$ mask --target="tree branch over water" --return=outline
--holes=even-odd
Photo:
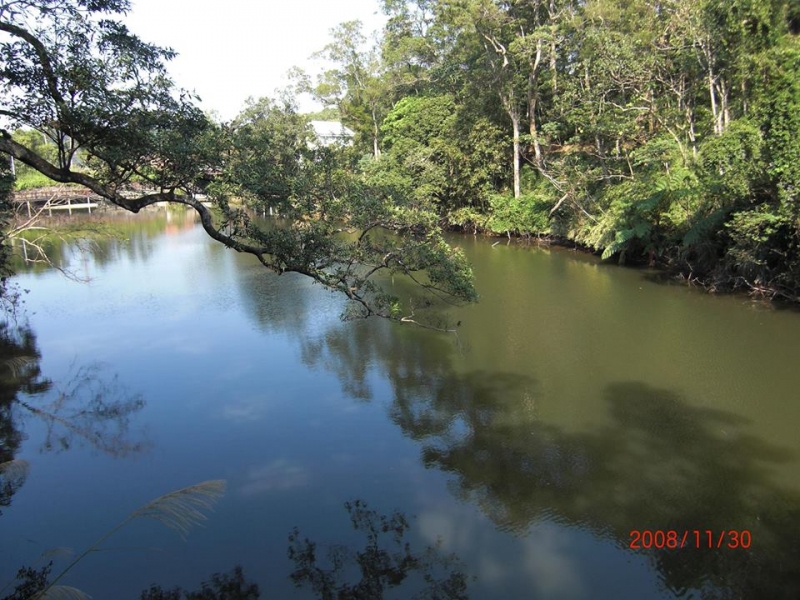
[[[12,129],[0,128],[0,151],[57,182],[83,186],[114,205],[134,213],[160,202],[182,204],[196,211],[207,235],[237,252],[251,254],[271,272],[298,272],[352,300],[359,316],[377,315],[402,322],[397,300],[378,282],[383,273],[413,277],[421,292],[443,295],[456,302],[475,301],[471,269],[461,253],[448,246],[441,236],[435,210],[398,198],[390,186],[365,184],[346,151],[313,146],[306,123],[288,103],[252,102],[234,122],[220,126],[212,122],[193,104],[194,97],[175,89],[166,73],[165,62],[174,56],[172,51],[142,42],[114,18],[130,9],[127,1],[40,0],[23,4],[0,0],[0,30],[9,36],[0,45],[0,67],[8,87],[0,93],[0,109],[12,128],[32,128],[54,142],[58,150],[50,160],[15,137]],[[256,225],[243,210],[233,207],[234,200],[260,211],[275,208],[285,221],[269,230]],[[342,229],[362,234],[347,235]]]

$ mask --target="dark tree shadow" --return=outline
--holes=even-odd
[[[329,330],[323,338],[303,342],[303,359],[312,366],[322,366],[338,376],[345,392],[359,398],[370,399],[369,371],[376,368],[391,385],[393,397],[389,415],[408,437],[420,442],[423,464],[454,475],[452,490],[461,499],[475,504],[502,530],[525,536],[533,523],[554,519],[629,549],[632,529],[689,531],[691,548],[639,551],[648,556],[666,589],[677,596],[690,592],[705,598],[800,598],[800,495],[795,489],[783,487],[775,471],[798,460],[793,454],[751,434],[748,421],[730,412],[705,408],[673,391],[633,381],[613,383],[603,390],[610,420],[587,433],[569,432],[536,419],[537,381],[522,375],[477,371],[459,373],[450,358],[459,350],[448,336],[357,323]],[[707,531],[713,531],[715,547],[720,532],[748,530],[753,541],[749,548],[695,548],[707,543]]]
[[[571,433],[541,423],[515,419],[509,398],[462,378],[465,392],[448,394],[459,401],[446,408],[437,397],[416,409],[424,416],[427,410],[440,422],[466,424],[455,436],[449,427],[430,435],[427,423],[432,417],[422,416],[423,428],[410,421],[411,435],[422,439],[424,464],[454,474],[459,497],[477,503],[500,529],[524,533],[533,522],[553,518],[615,541],[620,547],[629,548],[632,530],[663,530],[690,531],[688,548],[645,550],[667,589],[676,594],[697,589],[703,598],[799,598],[800,590],[800,494],[777,486],[769,475],[772,468],[795,458],[788,452],[748,434],[745,420],[730,413],[691,406],[675,393],[636,382],[616,383],[605,390],[613,423],[590,433]],[[719,533],[726,530],[749,531],[753,540],[750,548],[716,548]],[[713,548],[708,548],[706,532],[713,531]]]

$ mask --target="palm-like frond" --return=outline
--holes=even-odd
[[[89,596],[74,588],[56,585],[72,568],[92,552],[97,551],[106,540],[133,520],[142,517],[155,518],[185,537],[192,527],[207,519],[204,511],[211,510],[215,502],[223,495],[226,485],[224,480],[211,480],[171,492],[144,505],[132,513],[124,520],[103,535],[67,565],[61,572],[40,595],[36,596],[35,600],[51,599],[84,600]],[[55,593],[73,595],[48,596],[50,592],[59,588],[64,589]]]
[[[225,486],[225,480],[213,480],[204,482],[166,494],[144,505],[131,514],[130,519],[143,517],[156,519],[185,537],[194,526],[199,524],[207,519],[203,511],[212,510],[214,503],[224,494]]]

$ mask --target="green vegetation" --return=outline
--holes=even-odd
[[[52,162],[57,159],[57,147],[48,136],[33,129],[26,128],[15,130],[12,136],[14,140],[30,149],[34,152]],[[15,190],[26,190],[51,186],[57,184],[53,180],[23,163],[14,161],[15,181]]]
[[[475,298],[468,264],[445,244],[438,232],[441,225],[508,235],[533,235],[587,246],[605,258],[667,267],[714,289],[740,289],[800,300],[800,75],[800,9],[791,0],[381,0],[388,20],[381,39],[369,43],[358,21],[340,24],[319,54],[330,67],[314,77],[295,69],[296,89],[311,93],[324,107],[316,116],[338,115],[357,134],[352,148],[309,148],[309,130],[290,99],[253,101],[231,124],[214,124],[193,105],[190,95],[175,93],[163,67],[172,52],[140,41],[111,17],[129,10],[128,0],[28,2],[0,2],[4,78],[9,84],[0,106],[17,130],[1,132],[0,149],[25,167],[60,182],[80,183],[132,212],[157,201],[181,202],[198,210],[208,234],[230,247],[254,255],[271,270],[301,272],[353,299],[363,313],[401,318],[396,299],[385,297],[369,278],[382,270],[411,276],[430,292],[468,301]],[[276,210],[289,221],[285,230],[260,231],[230,201],[241,198],[258,211]],[[157,191],[132,200],[118,193],[130,181],[144,182]],[[198,192],[212,197],[221,219],[193,199]],[[343,223],[357,235],[355,244],[333,236]],[[107,60],[98,71],[94,54]],[[400,237],[374,235],[381,229]]]
[[[30,169],[25,169],[25,170],[16,174],[14,188],[20,191],[39,188],[43,188],[56,185],[54,181],[42,174]]]
[[[429,203],[450,225],[502,234],[532,234],[583,245],[610,259],[665,266],[716,289],[745,289],[800,300],[800,225],[797,194],[800,178],[800,8],[789,0],[659,0],[382,0],[389,21],[377,46],[366,46],[357,23],[346,23],[333,31],[333,41],[323,53],[339,67],[318,77],[315,95],[329,106],[339,107],[343,122],[358,132],[361,151],[377,157],[364,171],[372,180],[391,183],[407,195]]]
[[[356,316],[378,315],[397,320],[413,321],[415,300],[392,298],[373,281],[376,275],[385,273],[413,279],[419,292],[458,302],[476,299],[471,270],[462,254],[445,243],[434,207],[400,194],[397,187],[367,180],[352,152],[342,148],[310,148],[307,121],[296,114],[291,102],[256,101],[229,125],[214,123],[196,107],[190,94],[174,89],[164,65],[175,53],[140,40],[117,19],[132,7],[128,0],[35,0],[31,2],[0,0],[0,70],[4,85],[0,90],[0,111],[9,129],[0,129],[0,151],[19,163],[57,182],[82,185],[116,205],[135,213],[160,201],[193,207],[208,235],[236,251],[251,254],[272,272],[298,272],[350,298]],[[377,124],[389,106],[374,72],[379,56],[347,64],[358,27],[342,27],[338,41],[327,49],[330,58],[349,67],[329,73],[320,97],[341,99],[340,114],[371,120],[375,150]],[[260,229],[238,205],[241,199],[258,212],[276,208],[284,220],[281,228]],[[134,182],[141,187],[137,197],[124,193]],[[352,236],[336,236],[345,227]]]

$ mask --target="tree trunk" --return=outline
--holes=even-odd
[[[555,31],[555,25],[557,13],[555,6],[555,0],[550,0],[548,9],[549,23],[551,27],[551,31],[552,35],[550,43],[550,49],[549,64],[551,73],[553,94],[554,96],[558,93],[557,78],[557,47]]]
[[[720,133],[727,129],[731,119],[730,116],[730,106],[729,99],[730,95],[728,83],[724,78],[720,77],[718,80],[718,87],[720,102]]]
[[[711,106],[714,125],[714,133],[718,135],[722,132],[719,112],[717,104],[715,86],[715,79],[712,68],[709,65],[708,76],[708,80]]]
[[[512,121],[513,133],[513,156],[514,198],[519,198],[521,193],[520,176],[520,131],[519,124],[520,122],[518,110],[512,109],[509,113]]]
[[[515,99],[513,90],[509,90],[508,94],[505,94],[501,91],[499,95],[502,105],[505,109],[512,123],[513,141],[513,159],[512,157],[513,174],[514,198],[518,198],[521,192],[520,179],[520,112]]]
[[[373,127],[373,150],[374,158],[376,159],[380,158],[379,137],[379,126],[376,113],[373,109],[372,113]]]
[[[610,172],[609,172],[606,160],[606,154],[599,135],[595,133],[595,139],[596,147],[601,164],[602,169],[603,173],[603,177],[606,182],[610,182]]]
[[[529,100],[528,104],[529,118],[529,129],[532,141],[534,147],[535,163],[537,167],[540,167],[542,162],[542,157],[541,146],[537,130],[535,113],[537,104],[537,93],[534,87],[530,87],[529,90]]]
[[[695,120],[694,111],[691,106],[687,106],[686,111],[686,116],[688,127],[688,136],[692,146],[692,154],[694,159],[697,159],[697,148],[695,126]]]
[[[534,148],[535,158],[535,163],[537,168],[541,167],[542,161],[541,147],[536,124],[536,110],[538,102],[538,71],[541,60],[542,50],[542,42],[541,38],[537,40],[536,53],[534,60],[530,64],[531,69],[529,74],[528,87],[528,108],[529,130]]]

